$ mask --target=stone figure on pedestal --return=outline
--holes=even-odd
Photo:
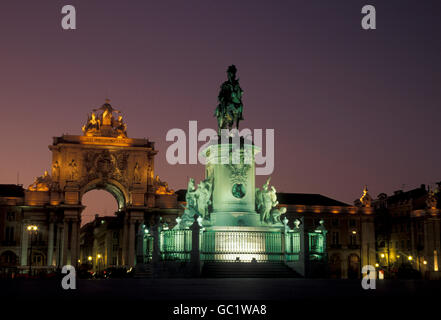
[[[198,211],[201,217],[205,219],[209,219],[209,207],[211,204],[211,195],[212,183],[209,179],[205,179],[199,183],[197,191],[197,195]]]
[[[133,179],[135,184],[137,184],[141,183],[141,175],[139,165],[137,161],[134,168],[134,172]]]
[[[209,220],[210,208],[212,202],[211,198],[212,196],[212,182],[209,178],[204,180],[200,182],[197,189],[195,187],[195,182],[193,178],[190,178],[187,189],[186,198],[186,202],[185,211],[182,217],[182,223],[183,227],[185,227],[192,223],[195,215],[199,216],[203,219]]]
[[[70,163],[69,164],[70,175],[69,177],[71,181],[75,181],[77,179],[78,173],[78,167],[76,163],[75,159],[72,159]]]
[[[108,99],[106,99],[105,104],[104,104],[99,108],[93,110],[93,111],[97,111],[102,110],[103,112],[101,118],[102,118],[101,121],[102,125],[106,125],[111,126],[113,121],[113,113],[121,113],[120,111],[113,108],[110,104],[110,100]]]
[[[274,186],[269,187],[270,177],[262,187],[262,190],[256,187],[256,198],[255,196],[256,204],[256,211],[260,214],[261,222],[272,223],[276,223],[280,222],[280,215],[286,213],[286,208],[282,208],[278,209],[277,207],[279,203],[277,200],[276,190]]]
[[[85,124],[82,128],[83,133],[87,135],[92,135],[97,132],[99,132],[101,123],[99,119],[96,119],[96,115],[95,112],[92,112],[92,113],[88,118],[86,125]]]
[[[372,198],[368,192],[368,190],[367,185],[366,185],[363,190],[363,193],[360,199],[360,204],[364,207],[371,207],[372,202]]]
[[[113,126],[118,134],[119,137],[127,138],[127,131],[126,133],[127,127],[127,126],[123,121],[123,117],[120,115],[116,121],[114,121]]]
[[[55,161],[53,165],[52,166],[52,177],[54,181],[58,181],[60,172],[60,166],[58,161]]]
[[[170,190],[167,182],[163,181],[160,180],[159,176],[156,176],[155,180],[154,178],[154,183],[155,193],[158,194],[174,194],[174,190],[171,189]]]
[[[36,178],[34,182],[28,187],[28,190],[33,191],[49,191],[52,187],[53,182],[51,177],[46,170],[43,175]]]
[[[82,128],[83,133],[87,136],[95,136],[110,137],[127,138],[127,126],[124,122],[120,111],[113,108],[110,104],[110,100],[106,99],[105,103],[99,108],[93,110],[93,112],[88,117],[86,124]],[[116,120],[113,113],[119,114]],[[100,113],[96,112],[103,111]]]

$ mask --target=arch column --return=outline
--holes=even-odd
[[[136,230],[136,225],[141,223],[144,219],[144,211],[130,211],[125,221],[124,226],[123,253],[123,257],[125,257],[124,265],[131,267],[135,266],[136,248],[137,235]]]
[[[68,249],[69,229],[69,224],[67,220],[65,219],[64,219],[62,231],[62,242],[61,261],[61,267],[68,264]]]
[[[47,262],[47,266],[51,266],[53,265],[53,261],[54,243],[54,223],[51,217],[49,222],[48,229],[48,243]]]
[[[78,219],[73,219],[71,223],[72,223],[72,227],[71,242],[70,246],[71,248],[71,260],[70,264],[76,267],[77,267],[78,263],[78,256],[79,252],[78,247],[79,234]]]
[[[343,255],[341,262],[341,278],[343,279],[347,279],[348,277],[348,268],[349,262],[348,264],[349,255]]]
[[[129,220],[129,238],[128,257],[128,264],[129,266],[133,266],[135,262],[135,222]]]
[[[27,221],[23,221],[22,224],[22,228],[21,247],[21,260],[20,262],[21,266],[25,266],[27,265],[28,255],[28,233],[26,229],[26,225]]]
[[[123,228],[122,243],[122,265],[128,265],[128,255],[127,257],[128,252],[127,247],[128,249],[128,224],[127,217],[125,217],[124,222]]]
[[[80,230],[79,225],[80,221],[81,221],[79,217],[82,210],[82,206],[77,206],[73,207],[67,208],[64,211],[63,225],[62,238],[62,254],[61,252],[62,260],[61,258],[62,263],[61,267],[65,265],[70,265],[77,266],[78,262],[79,248],[79,234]]]

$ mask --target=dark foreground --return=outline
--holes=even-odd
[[[165,317],[153,317],[157,319],[174,318],[173,308],[182,305],[210,305],[215,307],[220,304],[235,304],[252,303],[268,305],[268,314],[263,318],[268,319],[292,312],[303,311],[317,315],[328,315],[356,309],[361,314],[352,314],[352,319],[365,312],[383,312],[391,311],[391,314],[405,314],[409,311],[427,311],[431,308],[441,305],[441,283],[437,281],[405,280],[387,280],[377,281],[375,290],[363,290],[359,280],[323,280],[301,279],[142,279],[78,280],[76,290],[62,290],[60,280],[0,280],[0,305],[17,304],[24,307],[22,311],[32,308],[45,306],[67,308],[72,312],[87,312],[92,309],[110,312],[116,308],[129,309],[136,313],[158,312]],[[182,319],[195,319],[201,317],[191,317],[181,316]],[[224,315],[224,320],[234,316]]]

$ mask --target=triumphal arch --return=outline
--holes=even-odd
[[[47,233],[47,266],[77,265],[79,257],[81,214],[84,208],[81,201],[84,194],[93,189],[105,189],[114,196],[118,204],[118,213],[124,221],[121,243],[122,249],[121,265],[135,266],[137,249],[141,253],[143,249],[138,247],[137,237],[144,222],[162,210],[170,213],[177,212],[176,194],[154,174],[154,158],[157,153],[153,142],[146,139],[128,138],[127,127],[123,120],[122,113],[111,106],[110,101],[106,100],[104,104],[90,113],[85,124],[82,128],[83,135],[64,135],[53,138],[53,143],[49,147],[52,153],[51,173],[45,172],[25,191],[24,224],[36,223],[43,229],[41,233]],[[27,265],[27,240],[22,247],[21,266]],[[23,239],[29,235],[23,227]]]

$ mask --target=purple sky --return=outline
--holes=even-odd
[[[366,183],[374,197],[381,192],[391,193],[405,185],[405,189],[441,180],[439,130],[441,91],[441,3],[437,1],[220,1],[130,1],[70,1],[3,1],[0,5],[0,64],[1,152],[0,183],[15,183],[19,170],[21,183],[27,186],[50,165],[50,152],[47,147],[54,137],[65,133],[80,134],[87,112],[103,103],[106,96],[124,113],[130,137],[146,137],[156,142],[159,153],[156,158],[156,173],[174,189],[186,187],[188,175],[200,180],[204,173],[201,165],[171,166],[165,161],[166,133],[171,128],[188,129],[188,120],[199,120],[199,128],[216,127],[214,113],[219,86],[226,78],[227,65],[236,64],[244,92],[244,120],[240,126],[251,128],[274,128],[276,132],[276,159],[272,182],[280,192],[320,193],[349,203],[358,196]],[[377,31],[365,31],[360,28],[361,7],[369,2],[377,8]],[[60,26],[61,6],[72,3],[77,9],[77,31],[63,31]],[[86,204],[110,213],[116,205],[99,197],[94,200],[87,194]],[[266,177],[261,177],[257,181],[260,185]]]

